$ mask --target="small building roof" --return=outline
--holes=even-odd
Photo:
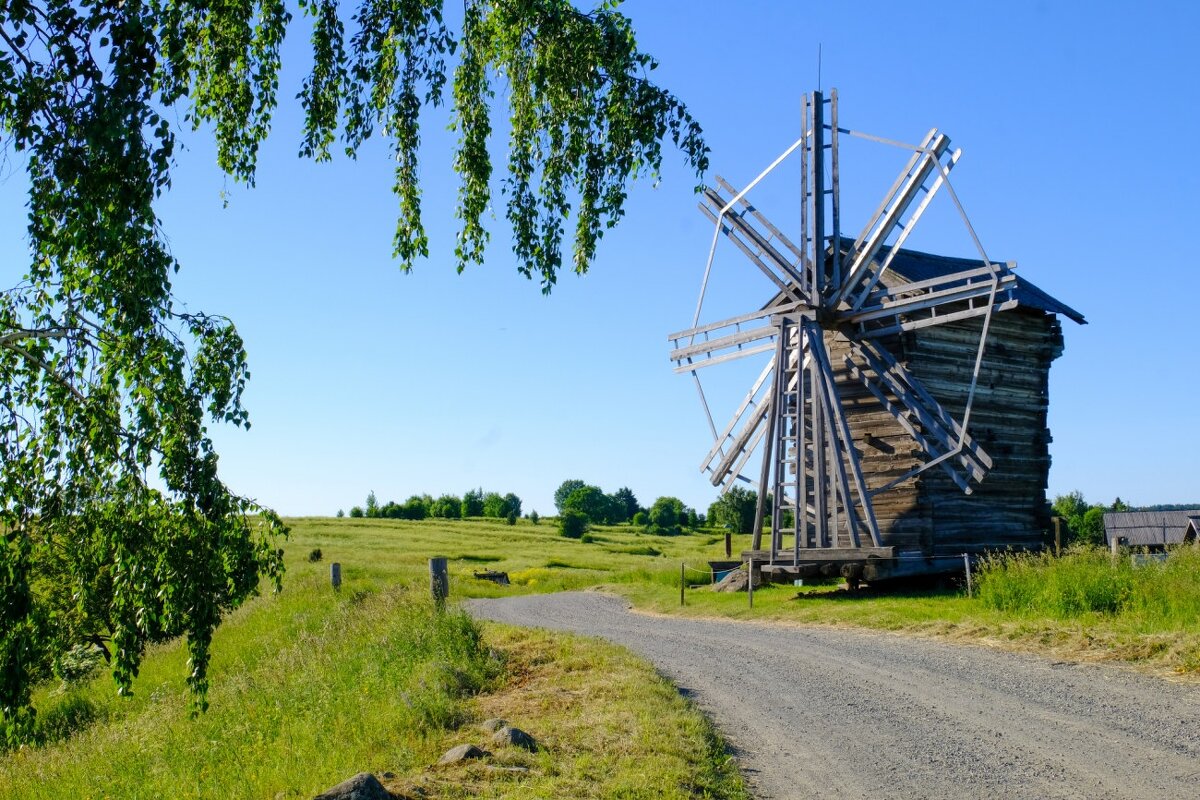
[[[1111,544],[1114,538],[1125,538],[1127,543],[1134,546],[1149,545],[1178,544],[1188,540],[1188,531],[1200,531],[1200,509],[1196,510],[1162,511],[1106,512],[1103,517],[1107,541]]]
[[[986,266],[982,260],[943,256],[906,249],[899,249],[888,269],[910,282],[923,281],[958,272],[975,269]],[[1065,316],[1080,324],[1087,324],[1083,315],[1045,292],[1013,270],[1017,279],[1011,295],[1018,305]],[[991,262],[1002,268],[1012,267],[1002,262]],[[881,251],[879,261],[890,248],[885,246]]]

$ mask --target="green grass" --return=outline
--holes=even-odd
[[[1068,658],[1120,660],[1163,671],[1200,673],[1200,551],[1179,550],[1164,564],[1132,565],[1097,551],[1078,551],[1058,560],[1049,556],[996,558],[981,567],[974,599],[957,589],[902,593],[848,592],[831,580],[817,585],[763,587],[750,610],[746,595],[709,592],[707,560],[724,560],[722,536],[650,536],[626,526],[598,527],[591,543],[559,537],[552,522],[432,521],[297,519],[287,549],[288,570],[282,595],[259,597],[224,621],[213,644],[211,710],[196,721],[187,717],[186,654],[177,643],[150,651],[131,698],[119,698],[104,675],[68,691],[45,685],[36,694],[42,744],[0,756],[0,798],[114,797],[306,798],[361,770],[392,774],[390,789],[432,797],[743,797],[744,789],[709,724],[645,663],[606,643],[555,634],[472,623],[457,612],[437,618],[428,600],[428,558],[448,557],[452,599],[596,588],[621,594],[647,612],[805,624],[857,626],[988,643]],[[443,750],[464,741],[487,744],[474,723],[502,715],[548,744],[541,753],[497,752],[490,766],[517,766],[529,772],[503,772],[478,763],[445,770],[431,767]],[[482,569],[508,572],[510,587],[474,578]],[[327,583],[331,561],[342,564],[343,588],[335,593]],[[682,608],[678,602],[681,562],[689,584]],[[749,547],[749,536],[738,536],[734,553]],[[306,561],[313,548],[322,549],[324,561]]]
[[[261,798],[310,797],[360,770],[391,774],[391,788],[419,785],[428,797],[462,796],[463,781],[480,789],[474,794],[499,797],[742,797],[741,782],[705,721],[644,663],[602,642],[477,625],[460,612],[435,615],[428,597],[427,559],[435,554],[451,557],[452,600],[469,595],[581,587],[654,559],[607,554],[598,547],[556,537],[552,527],[469,521],[444,525],[393,521],[297,520],[286,548],[288,569],[283,594],[256,598],[223,622],[214,640],[209,711],[195,720],[187,717],[186,654],[178,642],[150,650],[131,698],[117,698],[111,680],[102,675],[66,691],[48,684],[36,692],[40,744],[0,756],[0,798],[114,797]],[[522,780],[475,763],[451,774],[431,767],[445,749],[463,739],[487,745],[473,724],[492,714],[503,699],[508,716],[555,747],[522,762],[520,754],[498,753],[494,762],[530,768]],[[626,744],[611,754],[585,729],[561,714],[564,691],[578,696],[574,713],[601,723]],[[503,569],[527,580],[509,589],[472,578],[473,569]],[[337,593],[327,583],[330,561],[342,564],[343,585]],[[308,553],[319,546],[324,561],[308,563]],[[632,532],[615,532],[614,538],[638,539]]]
[[[1200,615],[1200,551],[1190,547],[1176,550],[1164,562],[1150,560],[1136,566],[1130,557],[1112,558],[1107,551],[1096,548],[1077,548],[1057,558],[1050,554],[1000,556],[984,563],[979,578],[979,596],[984,605],[1014,615],[1045,615],[1060,619],[1078,619],[1092,614],[1120,618],[1149,632],[1184,630],[1194,627]]]

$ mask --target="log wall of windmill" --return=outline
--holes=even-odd
[[[1048,445],[1051,439],[1046,423],[1049,366],[1062,353],[1063,341],[1058,318],[1040,311],[1020,308],[994,315],[979,377],[968,432],[992,456],[993,468],[968,496],[937,466],[875,497],[874,507],[885,544],[933,555],[1040,546],[1050,525],[1045,497],[1050,460]],[[921,329],[884,342],[889,350],[956,419],[962,419],[983,321],[976,319]],[[924,461],[924,453],[892,415],[844,370],[838,377],[843,386],[843,402],[862,461],[867,485],[873,489],[884,485]],[[848,343],[831,341],[836,365]]]

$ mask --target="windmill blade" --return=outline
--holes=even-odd
[[[921,281],[901,284],[877,293],[872,305],[856,310],[844,311],[837,315],[839,322],[857,326],[861,334],[878,337],[984,315],[991,309],[999,312],[1018,305],[1013,293],[1017,286],[1017,276],[1006,268],[980,267]]]
[[[769,384],[767,379],[773,374],[775,360],[771,358],[738,408],[701,463],[700,470],[709,473],[713,486],[725,484],[734,463],[742,454],[753,450],[752,441],[757,442],[756,433],[762,427],[770,407],[770,395],[763,391]]]
[[[773,356],[761,373],[702,462],[700,467],[702,472],[708,472],[711,485],[729,487],[735,479],[742,477],[741,472],[752,453],[765,435],[767,418],[771,411],[771,394],[774,390],[774,380],[769,380],[774,374],[777,356]],[[789,364],[795,367],[797,356],[795,348],[789,348]],[[798,378],[793,376],[789,381],[789,389],[794,389]],[[803,360],[803,368],[807,368],[811,360],[806,354]]]
[[[961,427],[957,422],[886,349],[869,339],[850,341],[851,353],[845,360],[851,375],[873,394],[882,405],[930,456],[930,461],[916,470],[874,491],[876,493],[936,464],[940,465],[964,492],[972,493],[972,481],[980,483],[993,465],[991,458]],[[912,425],[913,418],[919,426]]]
[[[937,173],[940,187],[944,166],[940,161],[948,150],[950,142],[948,137],[931,128],[918,151],[910,160],[872,218],[859,236],[846,260],[850,262],[841,285],[828,304],[829,308],[836,308],[861,281],[868,280],[876,257],[898,226],[907,233],[915,221],[911,218],[904,222],[904,214],[922,191],[931,191],[924,187],[932,174]],[[957,154],[950,159],[956,162]],[[923,204],[918,211],[925,210]]]
[[[959,149],[954,151],[949,160],[938,173],[936,178],[907,222],[903,224],[901,233],[877,267],[868,270],[869,274],[862,287],[850,299],[851,308],[857,309],[863,306],[882,277],[888,270],[895,256],[901,249],[923,214],[942,185],[947,181],[948,173],[955,167],[963,152]]]
[[[736,245],[772,282],[780,291],[799,301],[810,302],[812,296],[805,284],[804,271],[796,266],[802,262],[803,255],[769,221],[743,198],[738,203],[743,207],[740,212],[733,211],[723,196],[715,189],[707,186],[702,193],[703,202],[698,206],[708,219],[719,226],[720,231]],[[776,241],[794,256],[795,261],[789,260],[775,245]],[[718,178],[722,186],[729,186],[724,181]]]
[[[758,311],[737,316],[670,334],[668,338],[675,346],[670,355],[670,359],[676,362],[675,373],[682,373],[724,362],[773,350],[774,346],[770,343],[777,334],[777,327],[770,322],[771,315],[794,310],[799,305],[784,298],[774,301]],[[749,345],[767,340],[767,344]]]

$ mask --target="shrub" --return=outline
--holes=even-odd
[[[338,518],[342,518],[346,515],[344,515],[344,511],[342,509],[338,509],[336,513],[336,517]]]
[[[515,526],[518,518],[518,514],[514,511],[509,511],[505,519],[507,524],[511,526]]]
[[[534,510],[529,513],[529,519],[532,524],[535,525],[539,524],[540,518],[538,511]]]
[[[580,542],[585,544],[589,544],[595,542],[595,537],[590,533],[584,533],[580,538]]]
[[[638,512],[634,514],[632,522],[635,526],[646,527],[649,523],[649,517],[647,512],[639,510]]]
[[[559,529],[562,536],[574,539],[580,539],[587,532],[589,525],[588,517],[580,512],[568,509],[559,514]]]
[[[322,550],[319,548],[314,548],[308,555],[308,561],[313,564],[322,560],[323,556]]]
[[[353,506],[350,510],[349,516],[352,518],[364,518],[364,512],[362,508],[357,506]]]

